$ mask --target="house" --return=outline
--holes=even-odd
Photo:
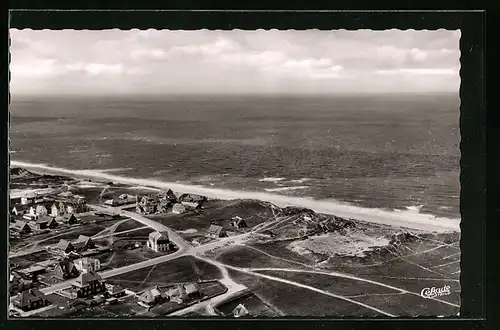
[[[95,272],[99,270],[100,270],[101,266],[100,261],[97,259],[92,258],[88,257],[83,257],[85,258],[81,258],[74,260],[74,263],[77,269],[81,272]]]
[[[91,238],[83,235],[80,235],[77,240],[73,241],[72,244],[76,251],[85,251],[87,250],[95,247],[95,243],[93,242]]]
[[[73,225],[78,223],[78,221],[74,214],[68,213],[61,216],[56,217],[56,220],[62,223],[69,225]]]
[[[114,199],[109,199],[105,201],[104,204],[106,205],[113,206],[117,205],[117,204]]]
[[[15,204],[17,205],[13,205],[11,209],[11,214],[14,215],[18,216],[26,214],[27,210],[28,211],[25,205],[19,204]]]
[[[40,230],[45,229],[48,227],[48,220],[44,215],[41,219],[40,216],[35,222],[34,220],[33,225],[35,228]]]
[[[218,238],[226,236],[226,233],[222,226],[216,225],[211,225],[209,228],[206,236],[210,238]]]
[[[106,282],[97,274],[93,272],[85,272],[80,274],[78,278],[71,284],[73,293],[77,298],[82,298],[97,294],[106,292]]]
[[[36,197],[35,194],[26,194],[26,195],[21,197],[21,204],[24,205],[29,205],[33,203]]]
[[[34,282],[37,280],[38,275],[44,274],[46,272],[46,268],[38,265],[35,265],[30,267],[16,271],[24,278],[30,280]]]
[[[55,247],[65,253],[69,253],[75,250],[75,249],[71,242],[64,239],[61,239],[57,245],[57,247]]]
[[[142,198],[138,199],[137,205],[136,206],[136,210],[138,213],[147,214],[153,214],[155,213],[157,208],[158,200],[156,196],[148,195],[144,195],[146,196],[142,196]]]
[[[186,211],[186,207],[183,204],[177,203],[175,204],[174,204],[172,208],[172,212],[178,214],[182,213]]]
[[[73,278],[77,277],[80,273],[73,262],[67,259],[61,261],[56,265],[53,276],[61,280]]]
[[[78,195],[74,195],[72,199],[71,200],[70,204],[73,209],[73,213],[80,213],[87,212],[88,210],[86,198],[82,196]]]
[[[30,206],[29,209],[28,213],[29,215],[35,217],[36,219],[36,206]]]
[[[47,227],[50,229],[53,229],[57,227],[58,225],[58,224],[54,217],[48,217],[47,223]]]
[[[169,240],[167,232],[160,232],[157,231],[149,233],[149,237],[147,244],[148,247],[156,252],[162,251],[166,251],[170,250],[171,246],[170,240]]]
[[[240,217],[236,216],[232,218],[231,222],[231,226],[232,226],[238,229],[243,228],[249,227],[248,226],[245,220]]]
[[[55,217],[62,216],[62,213],[61,215],[60,210],[58,205],[60,205],[57,203],[53,203],[51,207],[51,211],[50,215]]]
[[[189,210],[193,210],[200,209],[201,207],[201,203],[199,202],[182,202],[182,204],[185,208],[185,209]]]
[[[126,292],[124,288],[118,284],[116,285],[108,285],[107,288],[107,292],[104,294],[108,297],[106,298],[117,298],[122,297],[126,295]]]
[[[140,304],[146,307],[150,307],[161,302],[168,300],[168,296],[162,291],[160,290],[158,286],[155,286],[155,287],[147,289],[138,297],[139,301],[139,305]]]
[[[13,229],[21,234],[31,233],[31,229],[27,222],[18,220],[20,221],[16,221],[12,226]]]
[[[249,315],[248,309],[242,304],[240,302],[240,304],[236,306],[232,313],[234,317],[238,318],[239,317],[247,315]]]
[[[35,210],[36,215],[38,216],[43,215],[47,215],[50,213],[49,210],[50,209],[51,211],[51,206],[47,205],[42,203],[43,204],[37,204]]]
[[[191,283],[189,284],[185,284],[184,287],[186,294],[189,298],[199,298],[201,295],[197,284],[195,283]]]
[[[168,213],[173,204],[174,203],[167,199],[163,199],[162,201],[161,199],[157,207],[157,213],[164,213],[162,214]]]
[[[173,203],[177,202],[177,198],[173,191],[170,189],[164,189],[163,191],[162,189],[158,195],[159,200],[167,200]]]
[[[195,194],[185,193],[180,196],[178,200],[182,203],[188,202],[186,203],[197,203],[201,205],[202,204],[208,199],[206,198],[208,197]]]
[[[14,306],[24,311],[34,310],[48,305],[49,303],[45,295],[36,288],[34,288],[27,290],[23,291],[19,296],[15,298],[13,302]]]

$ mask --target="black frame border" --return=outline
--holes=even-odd
[[[272,11],[270,5],[259,10],[249,10],[246,3],[234,10],[216,10],[222,6],[214,6],[203,9],[179,5],[167,11],[156,11],[157,6],[144,6],[142,11],[112,9],[134,9],[127,4],[110,4],[105,9],[102,2],[87,1],[75,10],[67,2],[53,7],[53,11],[43,4],[20,0],[10,6],[12,11],[5,18],[8,27],[22,29],[108,29],[112,28],[129,29],[221,29],[225,30],[236,29],[250,30],[259,29],[319,29],[323,30],[340,29],[354,30],[360,28],[377,30],[392,29],[436,30],[440,28],[461,30],[460,48],[461,52],[460,122],[461,138],[461,210],[462,216],[461,265],[466,271],[461,273],[462,295],[461,318],[443,319],[365,319],[343,318],[307,319],[289,318],[285,320],[231,320],[207,319],[202,321],[186,319],[162,319],[96,320],[71,320],[79,329],[102,328],[114,326],[136,329],[145,325],[153,327],[192,328],[251,328],[255,326],[310,328],[333,326],[344,328],[418,328],[434,325],[460,329],[484,328],[486,315],[492,316],[495,310],[486,306],[486,221],[493,216],[493,212],[486,212],[486,154],[485,46],[485,24],[486,12],[471,4],[464,10],[446,11],[438,2],[429,11],[339,11],[306,9],[301,11],[286,10]],[[34,328],[34,320],[6,320],[1,323],[17,328]],[[8,143],[2,145],[7,156],[2,164],[2,182],[8,182]],[[4,141],[8,141],[8,111],[4,111],[2,132]],[[0,189],[1,203],[8,202],[7,189]],[[6,299],[0,299],[2,314],[7,312]],[[6,283],[7,267],[4,261],[5,270],[0,273],[0,279]],[[3,102],[7,110],[11,94],[5,93]],[[55,326],[60,320],[42,320],[48,326]],[[0,208],[3,218],[7,219],[7,206]],[[402,4],[402,10],[413,7],[411,3]],[[5,238],[8,234],[4,225],[0,227]],[[8,30],[4,35],[4,44],[8,44]],[[10,58],[7,51],[4,63],[8,63]],[[8,86],[9,71],[4,82]],[[490,193],[488,199],[492,208]],[[492,140],[488,140],[490,149]],[[7,258],[6,252],[1,258]]]

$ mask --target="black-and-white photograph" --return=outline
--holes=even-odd
[[[287,317],[457,316],[460,309],[460,153],[459,146],[460,30],[251,30],[50,30],[10,29],[10,82],[9,279],[10,318],[226,317],[231,318]]]

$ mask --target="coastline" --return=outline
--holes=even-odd
[[[437,217],[430,215],[411,212],[392,212],[380,209],[365,208],[338,202],[317,200],[308,198],[279,195],[266,192],[256,192],[229,190],[198,185],[192,185],[148,179],[131,178],[114,175],[104,171],[92,170],[75,170],[17,161],[11,161],[11,166],[22,167],[42,174],[65,175],[84,180],[89,179],[99,182],[111,182],[157,189],[169,188],[178,193],[190,193],[204,195],[211,199],[229,200],[236,199],[254,199],[269,202],[281,207],[292,206],[309,208],[316,212],[361,221],[383,225],[434,232],[460,232],[460,219],[453,219]]]

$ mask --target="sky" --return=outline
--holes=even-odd
[[[322,31],[316,30],[296,31],[292,30],[218,31],[121,30],[117,29],[97,31],[83,30],[22,30],[10,29],[11,45],[11,95],[80,94],[232,94],[251,93],[280,94],[383,93],[458,92],[460,82],[459,71],[459,47],[460,31],[437,30],[433,31],[397,30],[376,31],[366,30],[348,31],[342,30]]]

